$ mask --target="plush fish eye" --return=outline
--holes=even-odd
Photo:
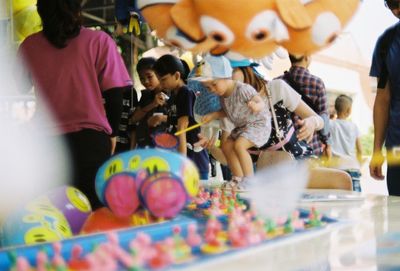
[[[183,33],[181,33],[176,27],[172,27],[167,30],[165,38],[171,44],[177,47],[185,49],[190,49],[196,46],[196,43],[192,42],[185,37]]]
[[[233,33],[230,29],[230,28],[220,21],[219,20],[209,16],[202,16],[200,19],[200,24],[205,34],[210,37],[219,44],[228,45],[232,44],[235,38]]]
[[[266,10],[259,13],[251,20],[247,27],[245,34],[247,38],[252,41],[259,42],[263,42],[263,41],[275,39],[276,40],[281,40],[287,38],[288,35],[287,30],[283,23],[275,12],[270,10]]]
[[[317,17],[312,27],[312,41],[318,46],[323,46],[332,42],[333,42],[342,27],[341,23],[337,16],[331,12],[324,12]]]

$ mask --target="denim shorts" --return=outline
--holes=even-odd
[[[353,191],[361,192],[361,184],[360,186],[361,172],[359,170],[355,169],[351,169],[347,170],[344,170],[351,176],[352,180]]]

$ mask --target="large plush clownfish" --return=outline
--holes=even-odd
[[[153,29],[156,29],[158,36],[173,44],[186,50],[208,52],[215,55],[227,54],[228,58],[237,60],[245,58],[262,58],[273,53],[280,44],[292,54],[307,54],[312,53],[329,45],[350,19],[358,7],[359,0],[255,0],[249,5],[248,0],[238,0],[230,1],[228,5],[226,0],[139,0],[138,3],[143,15]]]

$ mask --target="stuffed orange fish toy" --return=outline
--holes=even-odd
[[[144,17],[152,28],[156,30],[158,36],[168,43],[193,52],[209,52],[215,55],[225,54],[228,58],[237,60],[245,58],[259,59],[269,55],[275,51],[280,44],[291,54],[310,54],[330,44],[356,11],[360,0],[250,0],[237,0],[233,1],[221,0],[138,0],[138,5]]]

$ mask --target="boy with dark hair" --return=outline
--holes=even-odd
[[[153,68],[157,60],[152,57],[143,57],[138,62],[136,68],[140,81],[145,88],[141,93],[142,95],[138,107],[135,111],[130,121],[137,123],[137,143],[138,147],[154,147],[151,135],[159,131],[165,131],[167,118],[167,95],[163,92],[157,77]]]

